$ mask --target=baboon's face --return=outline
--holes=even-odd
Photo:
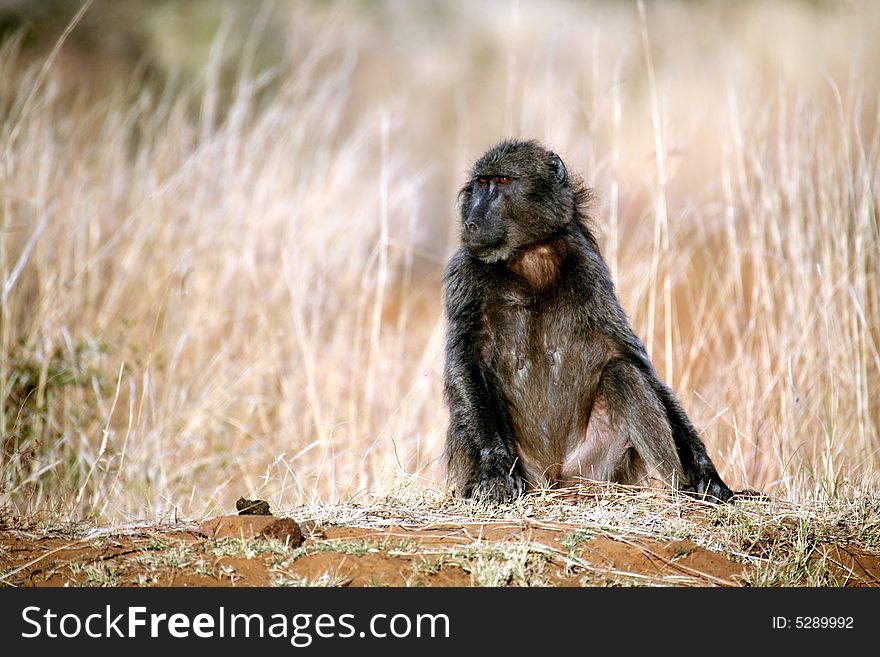
[[[470,179],[460,192],[463,243],[473,255],[488,263],[506,260],[519,250],[532,244],[550,239],[571,218],[572,196],[565,167],[558,156],[533,142],[506,141],[491,149],[478,160],[472,170]]]

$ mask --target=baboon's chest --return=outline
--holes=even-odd
[[[512,295],[486,317],[487,331],[490,336],[491,366],[508,386],[521,387],[543,382],[558,388],[581,359],[586,345],[570,318],[556,308],[554,303],[529,304]],[[563,391],[546,389],[546,394],[559,396]]]
[[[578,301],[563,292],[536,302],[511,292],[507,298],[501,298],[484,318],[486,335],[484,355],[490,368],[495,371],[516,424],[536,440],[557,442],[580,425],[589,409],[601,369],[606,357],[602,344],[584,318],[586,313],[578,312]]]
[[[578,300],[561,295],[543,299],[538,303],[525,303],[514,295],[500,300],[485,317],[484,357],[487,365],[494,372],[512,422],[517,453],[525,473],[534,481],[558,479],[568,455],[583,441],[602,369],[610,356],[605,341],[585,319],[586,313],[578,312]]]

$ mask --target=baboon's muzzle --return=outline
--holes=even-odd
[[[486,214],[472,213],[463,221],[462,232],[462,242],[472,254],[478,257],[483,257],[503,246],[506,235],[503,221]]]

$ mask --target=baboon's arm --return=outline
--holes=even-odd
[[[517,465],[511,421],[503,400],[499,396],[500,387],[485,363],[481,351],[485,338],[481,321],[482,306],[480,285],[461,257],[455,257],[451,263],[445,278],[446,287],[445,304],[447,323],[446,358],[444,374],[444,393],[450,414],[446,454],[452,483],[458,494],[466,497],[483,495],[495,499],[504,499],[522,494],[524,487]]]

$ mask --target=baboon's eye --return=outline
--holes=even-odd
[[[478,184],[482,186],[484,186],[488,184],[488,177],[482,176],[477,178]]]
[[[509,183],[510,182],[510,178],[506,176],[499,176],[497,179],[497,183],[501,185],[505,185]]]

